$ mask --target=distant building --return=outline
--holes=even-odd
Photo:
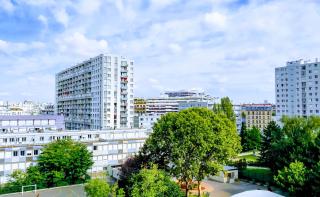
[[[276,108],[276,114],[278,120],[284,115],[291,116],[300,116],[305,117],[313,115],[320,115],[320,63],[317,58],[314,62],[300,60],[288,62],[285,67],[279,67],[275,69],[275,86]]]
[[[212,109],[214,103],[217,98],[211,96],[206,94],[202,91],[197,91],[189,90],[191,91],[182,90],[180,91],[172,91],[164,92],[161,96],[156,98],[140,99],[135,99],[135,128],[144,128],[151,129],[157,120],[163,115],[170,112],[177,112],[187,108],[196,107],[202,107]]]
[[[40,114],[45,115],[54,115],[55,113],[55,106],[52,104],[46,104],[45,106],[44,104],[42,111],[41,109]]]
[[[64,115],[66,124],[66,129],[91,129],[95,130],[99,129],[122,128],[129,128],[133,127],[134,106],[133,97],[133,61],[122,56],[106,55],[101,55],[91,58],[83,62],[59,72],[56,76],[56,103],[57,113]]]
[[[49,115],[15,115],[9,116],[5,115],[7,116],[0,116],[0,133],[14,133],[35,132],[42,132],[46,130],[56,131],[60,131],[65,129],[64,120],[63,116]]]
[[[263,130],[269,123],[272,119],[273,105],[271,104],[242,104],[241,106],[241,110],[240,117],[241,121],[246,123],[247,128],[250,128],[255,127],[261,130]],[[241,124],[240,127],[241,129]]]
[[[152,129],[152,128],[156,122],[160,119],[162,115],[160,114],[152,113],[148,113],[150,114],[143,114],[138,117],[139,118],[138,123],[138,127],[141,128]]]
[[[137,114],[142,114],[146,113],[146,100],[144,99],[139,98],[135,98],[134,101],[134,113]]]

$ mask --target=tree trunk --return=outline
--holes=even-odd
[[[197,180],[198,184],[198,197],[202,196],[200,194],[200,188],[201,190],[200,183],[202,182],[198,181]]]
[[[184,182],[186,183],[186,197],[188,197],[188,181]]]

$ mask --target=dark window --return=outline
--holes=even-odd
[[[97,150],[97,146],[93,146],[93,150]]]
[[[24,156],[25,155],[25,151],[20,151],[20,156]]]
[[[13,156],[18,156],[18,151],[13,151]]]
[[[38,155],[39,154],[38,150],[34,150],[34,155]]]

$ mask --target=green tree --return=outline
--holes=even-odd
[[[111,190],[110,186],[105,180],[101,179],[92,179],[87,183],[85,185],[85,191],[88,197],[109,197],[110,192]]]
[[[241,145],[243,148],[245,141],[245,135],[247,131],[246,123],[244,122],[242,122],[241,125],[240,135],[241,141]]]
[[[276,142],[277,138],[279,133],[281,133],[281,129],[279,125],[277,125],[275,121],[271,121],[263,131],[261,146],[260,151],[260,157],[259,159],[262,164],[269,167],[271,166],[273,162],[273,158],[271,148],[272,148],[272,144]]]
[[[248,129],[244,132],[243,139],[243,146],[242,146],[244,151],[255,150],[256,150],[260,149],[261,143],[261,134],[259,129],[255,127],[250,128],[252,129]]]
[[[118,183],[116,183],[112,186],[111,191],[111,197],[125,197],[125,192],[123,188],[119,188]]]
[[[158,166],[168,171],[186,185],[186,195],[188,195],[189,183],[195,180],[200,184],[200,181],[209,174],[214,174],[221,169],[220,165],[225,163],[231,158],[235,156],[241,149],[239,136],[237,134],[235,124],[222,113],[214,113],[208,109],[200,108],[191,108],[175,113],[170,113],[165,115],[155,124],[153,132],[147,140],[141,152],[145,155],[149,162],[153,162],[160,165]]]
[[[281,188],[286,189],[292,194],[296,196],[296,195],[299,196],[299,194],[303,194],[303,188],[306,181],[307,170],[303,163],[301,162],[296,161],[292,163],[290,163],[289,167],[284,167],[284,169],[279,171],[278,170],[278,175],[274,176],[275,181]]]
[[[85,181],[88,177],[87,170],[90,169],[93,164],[92,157],[92,153],[88,151],[86,145],[79,142],[73,141],[69,139],[67,140],[59,140],[51,143],[46,146],[43,150],[38,159],[38,163],[39,169],[46,177],[46,181],[48,186],[54,186],[59,185],[80,183]]]
[[[157,197],[174,196],[176,197],[183,196],[183,193],[181,191],[179,186],[173,181],[171,179],[166,173],[162,171],[157,169],[156,165],[153,165],[151,169],[145,169],[145,168],[140,170],[139,173],[133,175],[130,180],[131,185],[130,190],[130,196],[135,197]]]
[[[305,118],[293,117],[291,118],[285,117],[282,119],[283,125],[283,130],[274,132],[275,137],[275,141],[271,145],[271,153],[272,157],[271,168],[274,173],[283,168],[296,160],[304,163],[307,168],[311,168],[316,165],[319,160],[319,154],[314,154],[320,151],[317,147],[317,137],[320,131],[320,117],[313,117]]]
[[[236,121],[236,117],[233,109],[233,105],[229,97],[224,97],[220,99],[220,104],[214,104],[213,107],[213,111],[216,113],[224,113],[231,121],[235,123]]]

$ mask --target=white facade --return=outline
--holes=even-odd
[[[145,113],[147,114],[143,114],[138,117],[139,119],[139,128],[152,129],[152,128],[157,121],[161,118],[161,114],[151,113]]]
[[[74,131],[52,132],[48,131],[41,133],[35,133],[0,134],[0,184],[4,183],[8,181],[8,176],[16,169],[25,170],[31,165],[36,164],[37,159],[41,152],[44,145],[53,141],[61,139],[66,139],[68,138],[85,143],[87,146],[89,151],[92,151],[94,164],[92,168],[88,171],[91,173],[100,172],[107,169],[108,166],[117,166],[123,163],[126,158],[138,152],[140,147],[142,147],[144,142],[150,133],[144,129],[127,129],[125,130],[120,130]]]
[[[58,73],[56,76],[56,101],[57,113],[65,115],[66,129],[99,129],[122,128],[133,128],[134,107],[133,98],[133,61],[121,56],[109,55],[100,55],[90,59]]]
[[[297,61],[287,62],[287,65],[284,67],[279,67],[275,69],[275,83],[276,109],[276,113],[277,119],[281,118],[283,115],[292,116],[301,116],[305,117],[313,115],[320,115],[320,92],[319,85],[320,67],[320,63],[317,59],[315,62],[298,60]]]

